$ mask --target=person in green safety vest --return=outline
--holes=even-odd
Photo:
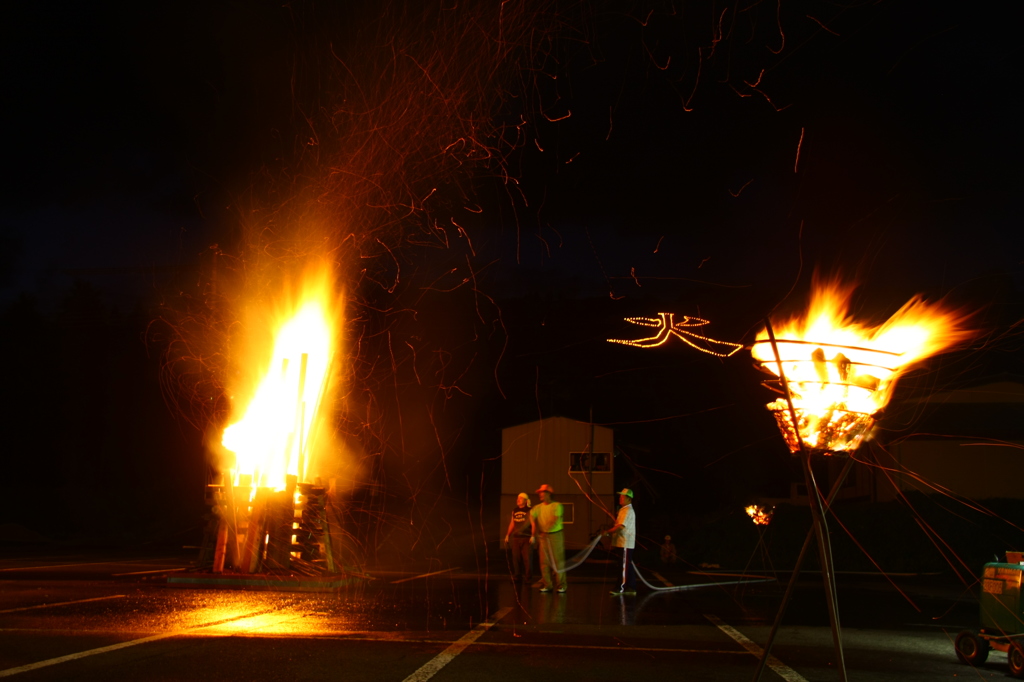
[[[563,505],[552,500],[554,490],[550,485],[544,484],[536,491],[540,497],[540,503],[532,508],[530,515],[532,538],[540,556],[542,586],[540,591],[546,593],[554,590],[560,593],[566,593],[567,587],[564,566]]]

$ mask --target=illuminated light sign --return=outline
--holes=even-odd
[[[684,316],[681,322],[674,322],[674,313],[658,313],[658,317],[653,318],[641,317],[625,318],[625,321],[641,326],[657,328],[657,333],[653,336],[637,339],[607,339],[608,342],[643,348],[651,348],[663,345],[674,335],[688,345],[702,352],[718,357],[729,357],[741,349],[744,345],[730,342],[717,340],[689,331],[690,329],[708,325],[709,321],[696,317]],[[705,344],[711,347],[698,346],[698,342]]]

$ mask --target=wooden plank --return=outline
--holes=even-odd
[[[340,497],[337,487],[337,479],[331,478],[324,499],[323,541],[325,550],[325,556],[329,573],[335,574],[343,571],[342,555],[341,516]]]
[[[266,488],[258,488],[253,501],[244,543],[241,553],[241,560],[238,569],[244,573],[254,573],[258,571],[261,563],[263,546],[265,534],[265,520],[267,508],[267,503],[271,491]]]
[[[227,542],[228,538],[228,527],[223,516],[219,519],[215,545],[214,558],[212,570],[213,573],[222,573],[224,568]],[[222,513],[225,513],[222,509]]]

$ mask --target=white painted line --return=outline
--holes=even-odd
[[[511,606],[500,610],[494,614],[492,620],[478,625],[472,630],[453,643],[440,653],[406,678],[403,682],[425,682],[431,678],[495,624],[507,615],[512,610]]]
[[[127,595],[112,595],[110,596],[93,598],[71,601],[54,603],[42,604],[33,606],[21,607],[3,610],[0,610],[0,614],[31,610],[45,608],[84,603],[112,599],[123,598]]]
[[[663,583],[666,587],[673,587],[674,585],[666,579],[662,575],[655,571],[652,571],[653,576]]]
[[[758,645],[734,628],[725,623],[715,615],[709,614],[703,616],[720,630],[742,646],[750,653],[759,659],[763,652],[763,648]],[[803,676],[787,666],[774,656],[770,655],[767,661],[767,665],[782,678],[788,682],[808,682]]]
[[[543,648],[616,651],[621,653],[638,652],[650,652],[696,654],[733,655],[747,655],[748,652],[734,649],[726,650],[670,648],[666,647],[636,647],[622,646],[554,644],[521,642],[485,642],[475,641],[472,646],[479,647],[510,648]],[[341,641],[379,642],[396,643],[441,644],[446,640],[411,639],[384,637],[359,637],[308,635],[300,635],[299,638],[308,639],[332,639]]]
[[[392,584],[396,584],[410,581],[418,579],[450,572],[454,571],[459,569],[459,567],[453,567],[451,568],[433,572],[410,577],[397,580],[391,581]]]
[[[653,652],[687,654],[736,655],[745,656],[749,653],[745,650],[692,649],[661,647],[632,647],[620,645],[593,645],[555,644],[535,642],[488,642],[474,641],[473,647],[514,648],[541,648],[595,650],[625,652]],[[347,631],[325,631],[312,634],[287,635],[279,632],[261,633],[254,630],[248,630],[243,633],[234,632],[224,636],[255,638],[284,638],[310,640],[332,640],[342,642],[350,642],[432,644],[452,644],[451,640],[413,638],[395,636],[368,636],[354,635]],[[52,633],[52,629],[30,628],[0,628],[0,633]],[[77,630],[76,634],[101,635],[125,635],[125,630]],[[180,632],[181,637],[192,636],[192,632]]]
[[[178,636],[188,635],[190,631],[222,624],[267,613],[267,609],[209,623],[205,623],[189,630],[177,630],[155,635],[127,641],[116,644],[45,660],[19,667],[0,670],[0,677],[7,677],[30,671],[96,655],[110,652],[142,644]]]
[[[111,564],[118,563],[111,561],[102,561],[100,562],[81,563],[73,564],[61,564],[55,565],[31,566],[4,568],[0,569],[0,572],[15,571],[22,571],[44,569],[69,567],[93,565]]]
[[[93,562],[49,565],[37,566],[24,566],[18,567],[0,568],[0,572],[15,571],[23,571],[43,569],[72,567],[96,565],[142,565],[149,563],[174,560],[173,556],[168,558],[139,561],[124,561],[112,560]]]
[[[180,568],[161,569],[142,571],[131,572],[112,574],[112,577],[116,577],[136,575],[177,572],[188,570],[189,567],[178,567]]]
[[[7,677],[41,668],[50,666],[95,655],[109,652],[141,644],[176,636],[181,632],[170,632],[144,638],[123,642],[113,645],[90,650],[38,662],[15,668],[0,670],[0,677]]]

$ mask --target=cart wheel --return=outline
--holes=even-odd
[[[1020,678],[1024,678],[1024,644],[1017,642],[1013,642],[1008,651],[1007,657],[1011,674],[1015,677]]]
[[[955,642],[955,649],[957,656],[963,663],[974,666],[980,665],[987,659],[990,649],[989,643],[985,640],[980,638],[973,632],[968,630],[964,630],[957,635]]]

